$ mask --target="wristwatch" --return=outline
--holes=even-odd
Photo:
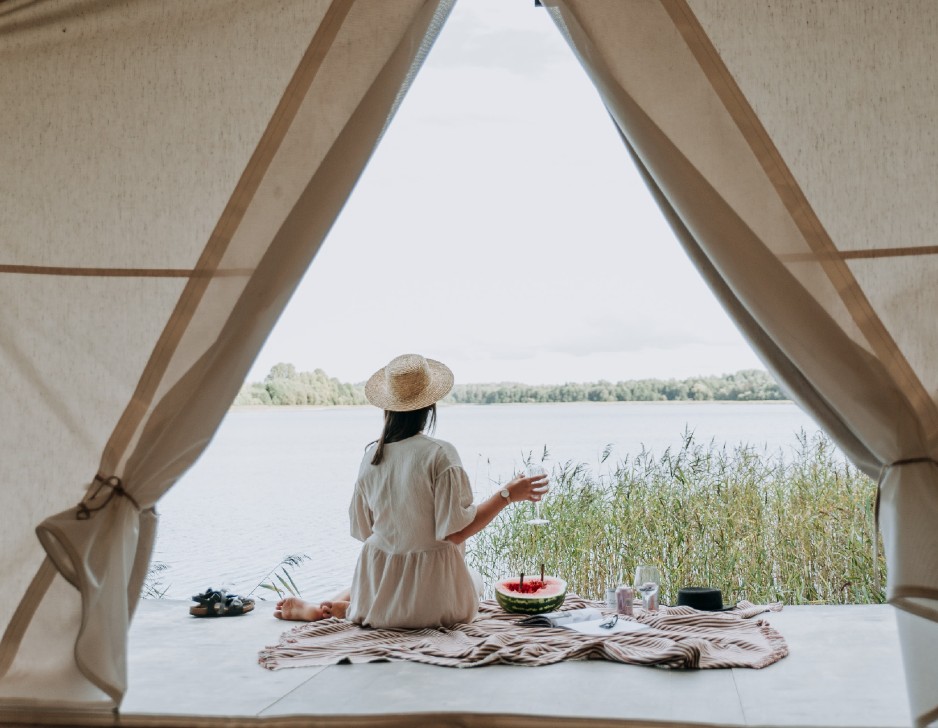
[[[504,498],[505,498],[508,503],[511,503],[511,499],[509,490],[507,488],[503,488],[502,490],[501,488],[500,495]]]

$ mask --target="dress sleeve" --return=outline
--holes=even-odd
[[[372,512],[359,485],[356,485],[351,503],[349,508],[350,528],[350,532],[353,537],[361,541],[365,541],[372,533],[372,529],[374,521]]]
[[[450,466],[440,474],[434,485],[435,525],[435,534],[437,539],[442,541],[448,536],[461,530],[472,522],[476,514],[476,507],[473,503],[473,496],[467,473],[460,465]]]

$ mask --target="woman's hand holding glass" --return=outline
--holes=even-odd
[[[538,464],[528,464],[524,474],[519,474],[508,487],[513,502],[517,500],[527,500],[535,503],[535,518],[526,521],[531,525],[543,525],[549,522],[540,516],[540,501],[547,492],[549,488],[548,474],[545,468]],[[513,486],[518,489],[519,496],[516,500]]]
[[[506,485],[512,503],[527,501],[539,503],[544,494],[548,491],[548,477],[546,472],[542,467],[540,472],[528,472],[518,475]]]

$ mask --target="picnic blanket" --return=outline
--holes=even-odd
[[[479,615],[473,622],[446,629],[399,630],[366,628],[335,618],[303,624],[282,635],[279,644],[265,648],[259,655],[259,663],[268,669],[382,661],[411,661],[449,667],[466,668],[494,664],[545,665],[567,660],[599,659],[634,664],[681,668],[765,667],[788,655],[788,647],[782,635],[757,615],[770,611],[781,611],[781,603],[762,606],[743,601],[730,612],[701,612],[688,607],[661,607],[658,612],[638,613],[633,619],[650,627],[639,631],[598,636],[582,634],[566,628],[518,626],[519,615],[505,613],[494,600],[481,602]],[[563,609],[598,608],[611,615],[604,604],[568,595]]]

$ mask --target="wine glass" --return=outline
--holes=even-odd
[[[541,517],[541,501],[535,501],[535,517],[526,521],[528,525],[539,526],[548,524],[550,521]],[[532,463],[525,466],[525,475],[528,477],[533,477],[541,475],[548,475],[547,471],[543,465]],[[546,493],[546,486],[543,493]]]
[[[661,578],[657,567],[645,564],[642,564],[636,567],[634,582],[636,591],[642,596],[643,608],[647,611],[656,611],[658,604],[658,593],[660,588]]]

